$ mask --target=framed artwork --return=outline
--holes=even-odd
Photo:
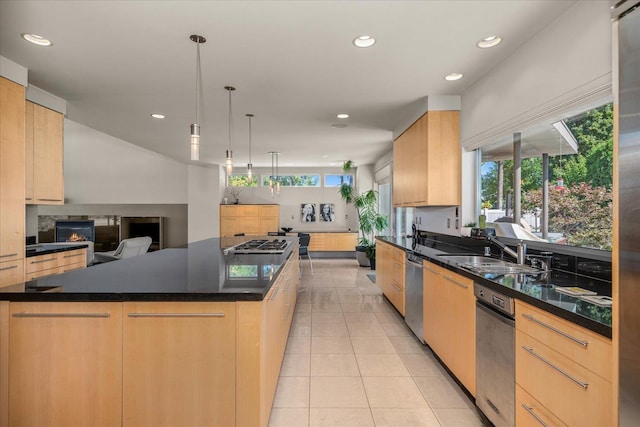
[[[333,203],[321,203],[320,206],[320,221],[323,222],[334,222],[335,218],[335,207]]]
[[[316,205],[312,203],[304,203],[302,204],[301,205],[301,217],[300,215],[301,222],[315,222],[316,220]]]

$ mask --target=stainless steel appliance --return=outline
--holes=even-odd
[[[619,238],[617,248],[614,242],[613,263],[619,264],[618,291],[613,305],[614,342],[618,342],[619,376],[619,426],[637,426],[640,419],[640,370],[638,360],[640,349],[638,334],[640,327],[640,312],[637,305],[640,297],[640,233],[640,145],[640,64],[640,2],[636,0],[612,2],[615,35],[617,26],[618,63],[613,65],[617,73],[617,90],[615,102],[618,106],[618,158],[613,160],[618,166],[618,181],[614,188],[618,195],[617,209],[619,221],[617,229]],[[614,297],[616,279],[614,275]]]
[[[269,240],[258,239],[247,241],[231,247],[226,251],[238,254],[257,254],[268,253],[277,254],[284,253],[291,244],[291,241],[284,239],[277,239]]]
[[[476,304],[476,405],[496,427],[515,427],[515,337],[514,302],[512,298],[508,297],[479,284],[474,283],[474,293],[477,299]]]
[[[405,321],[420,341],[424,344],[423,331],[423,269],[422,258],[418,256],[408,253],[406,259],[405,282]]]

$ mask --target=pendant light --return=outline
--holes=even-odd
[[[272,197],[275,194],[280,194],[280,185],[279,180],[277,176],[278,170],[277,171],[278,158],[279,152],[272,151],[268,153],[271,154],[271,174],[269,180],[269,188]]]
[[[280,193],[280,185],[279,166],[279,152],[276,152],[276,194],[279,195]]]
[[[248,182],[250,186],[252,183],[253,174],[252,170],[251,153],[252,131],[251,121],[254,116],[253,114],[245,114],[247,115],[245,116],[249,118],[249,161],[247,166],[247,170]]]
[[[229,177],[232,173],[233,167],[232,152],[231,148],[232,140],[232,110],[231,93],[236,90],[235,87],[229,86],[225,86],[224,89],[228,91],[229,97],[229,143],[228,148],[226,151],[226,158],[225,162],[226,172]]]
[[[205,43],[206,39],[202,36],[198,35],[191,35],[189,39],[196,43],[197,47],[196,72],[196,97],[195,122],[190,125],[190,144],[191,160],[195,161],[199,160],[200,136],[200,127],[198,123],[198,112],[200,85],[200,44]]]

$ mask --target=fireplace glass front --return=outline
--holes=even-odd
[[[95,241],[95,225],[94,220],[56,220],[55,225],[55,242],[68,242]]]

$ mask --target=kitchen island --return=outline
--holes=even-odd
[[[279,237],[290,243],[283,253],[238,254],[226,249],[248,238],[210,239],[190,244],[187,249],[168,249],[4,288],[0,291],[0,425],[13,425],[234,426],[267,426],[294,309],[299,282],[297,247],[297,238]]]

